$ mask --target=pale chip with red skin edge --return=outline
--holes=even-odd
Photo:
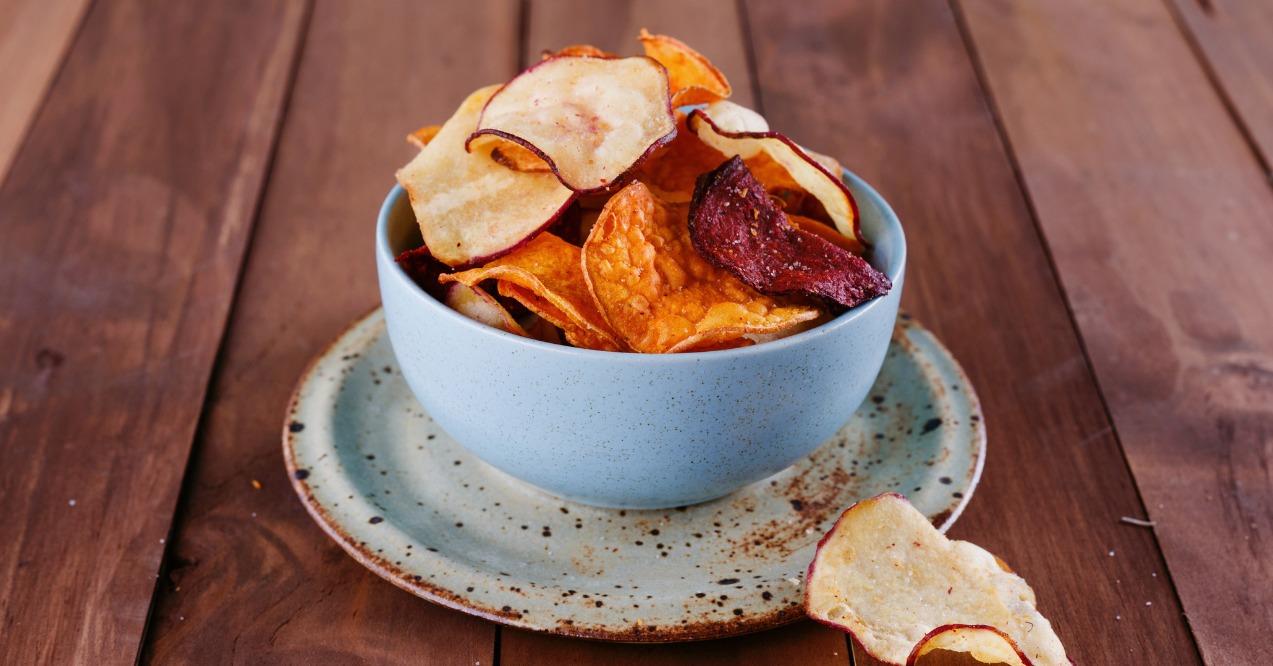
[[[1003,569],[995,556],[971,543],[948,539],[900,494],[886,493],[860,501],[847,509],[820,541],[806,575],[805,610],[812,619],[849,633],[872,657],[893,665],[913,664],[926,651],[941,649],[965,652],[977,658],[1019,655],[1020,663],[1035,666],[1065,666],[1071,663],[1049,621],[1038,612],[1034,593],[1024,579]],[[1007,637],[1008,651],[998,635]],[[979,631],[981,627],[993,628],[992,632]]]
[[[793,226],[785,214],[769,197],[760,182],[753,177],[740,157],[735,156],[715,170],[700,177],[690,208],[689,230],[695,247],[709,262],[727,271],[761,293],[778,296],[804,296],[820,298],[850,308],[887,293],[891,287],[889,279],[859,256],[816,235]]]
[[[703,109],[696,109],[691,113],[688,125],[704,142],[728,156],[738,155],[750,163],[762,153],[785,169],[793,182],[798,183],[802,190],[817,200],[840,232],[867,245],[862,235],[856,202],[851,192],[841,179],[841,173],[828,171],[827,166],[786,136],[773,131],[744,129],[751,123],[746,119],[755,114],[727,101],[721,101]]]
[[[674,138],[676,127],[667,87],[667,71],[657,61],[643,56],[610,59],[592,57],[558,56],[539,62],[512,79],[489,99],[470,138],[470,148],[481,135],[495,135],[518,143],[539,156],[551,168],[563,185],[579,193],[617,189],[624,177],[654,151]]]
[[[466,152],[465,143],[485,104],[498,91],[498,86],[490,86],[472,93],[413,160],[397,172],[396,176],[408,195],[425,243],[433,257],[452,267],[463,267],[479,264],[514,250],[555,221],[567,208],[576,195],[562,186],[552,174],[519,172],[497,164],[487,154]]]
[[[469,318],[493,328],[528,338],[527,332],[495,298],[480,287],[467,285],[459,282],[448,282],[446,286],[446,290],[443,302],[452,309]]]

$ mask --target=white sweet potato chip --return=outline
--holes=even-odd
[[[452,267],[462,267],[481,263],[515,249],[558,218],[573,200],[575,193],[561,185],[551,173],[521,172],[501,165],[482,152],[467,152],[464,144],[475,127],[482,108],[500,86],[490,86],[472,93],[411,162],[397,172],[396,176],[408,194],[425,243],[433,257]]]
[[[546,59],[519,74],[490,98],[482,112],[472,138],[493,134],[518,143],[542,157],[565,186],[580,193],[609,190],[653,151],[675,136],[675,121],[670,103],[667,72],[663,66],[648,57],[612,58],[562,56]]]
[[[689,127],[703,142],[727,156],[737,155],[752,166],[751,162],[762,155],[781,166],[792,180],[820,203],[839,231],[847,237],[864,244],[855,200],[838,173],[831,173],[822,162],[782,134],[766,130],[748,129],[763,125],[763,118],[756,122],[757,116],[728,101],[720,101],[704,109],[696,109],[689,118]]]
[[[447,283],[444,301],[447,306],[468,317],[485,325],[517,335],[529,337],[526,331],[496,299],[481,288],[457,282]]]
[[[944,633],[951,625],[973,625],[993,628],[1008,638],[1010,646],[1021,654],[1021,663],[1037,666],[1058,666],[1071,664],[1049,622],[1037,611],[1034,593],[1022,578],[1005,570],[993,555],[972,543],[947,539],[901,495],[886,493],[850,506],[820,543],[806,578],[806,611],[813,619],[848,632],[873,656],[890,664],[907,664],[913,652],[964,646],[975,656],[1006,652],[980,632]]]

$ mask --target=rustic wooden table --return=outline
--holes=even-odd
[[[953,533],[997,552],[1028,579],[1078,664],[1273,664],[1273,200],[1268,163],[1273,147],[1273,4],[1262,0],[965,0],[556,2],[551,0],[166,2],[131,0],[0,0],[0,508],[0,663],[352,662],[490,664],[758,663],[850,664],[845,635],[807,623],[731,640],[672,646],[628,646],[566,640],[502,628],[413,598],[358,566],[311,522],[286,480],[277,439],[285,400],[304,363],[353,318],[376,303],[371,221],[397,167],[411,156],[403,132],[445,118],[467,91],[509,77],[544,48],[583,41],[630,52],[640,26],[679,36],[711,56],[733,80],[737,98],[804,143],[837,156],[889,197],[905,223],[912,252],[904,305],[941,336],[968,370],[984,401],[991,450],[980,489]],[[1124,515],[1154,520],[1153,529],[1119,522]]]

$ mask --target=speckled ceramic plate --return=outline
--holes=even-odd
[[[562,501],[481,463],[434,425],[398,374],[380,310],[356,322],[311,365],[298,384],[284,428],[284,456],[298,494],[319,525],[353,557],[395,585],[436,603],[516,627],[573,636],[624,641],[676,641],[724,637],[777,626],[801,618],[802,577],[821,533],[854,501],[886,491],[902,492],[943,530],[955,521],[978,483],[986,441],[976,396],[961,369],[933,335],[903,315],[871,396],[840,432],[809,457],[786,470],[719,500],[680,509],[643,511],[604,509]]]

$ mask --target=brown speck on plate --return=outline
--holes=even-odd
[[[385,336],[383,314],[378,310],[356,322],[309,366],[295,390],[283,428],[284,457],[297,494],[318,525],[352,557],[396,586],[436,603],[522,629],[602,640],[664,642],[718,638],[772,628],[803,617],[797,572],[805,570],[817,541],[844,509],[859,499],[897,488],[920,488],[907,497],[943,531],[957,519],[977,483],[984,455],[984,429],[974,391],[954,360],[932,335],[911,320],[899,325],[873,395],[892,407],[869,418],[873,399],[821,448],[791,467],[724,498],[699,505],[659,511],[603,509],[558,499],[483,464],[431,422],[406,386]],[[653,535],[665,548],[631,546],[634,535]],[[410,547],[415,556],[400,559],[384,556]],[[640,621],[626,613],[640,603]],[[934,421],[960,427],[925,427]]]

